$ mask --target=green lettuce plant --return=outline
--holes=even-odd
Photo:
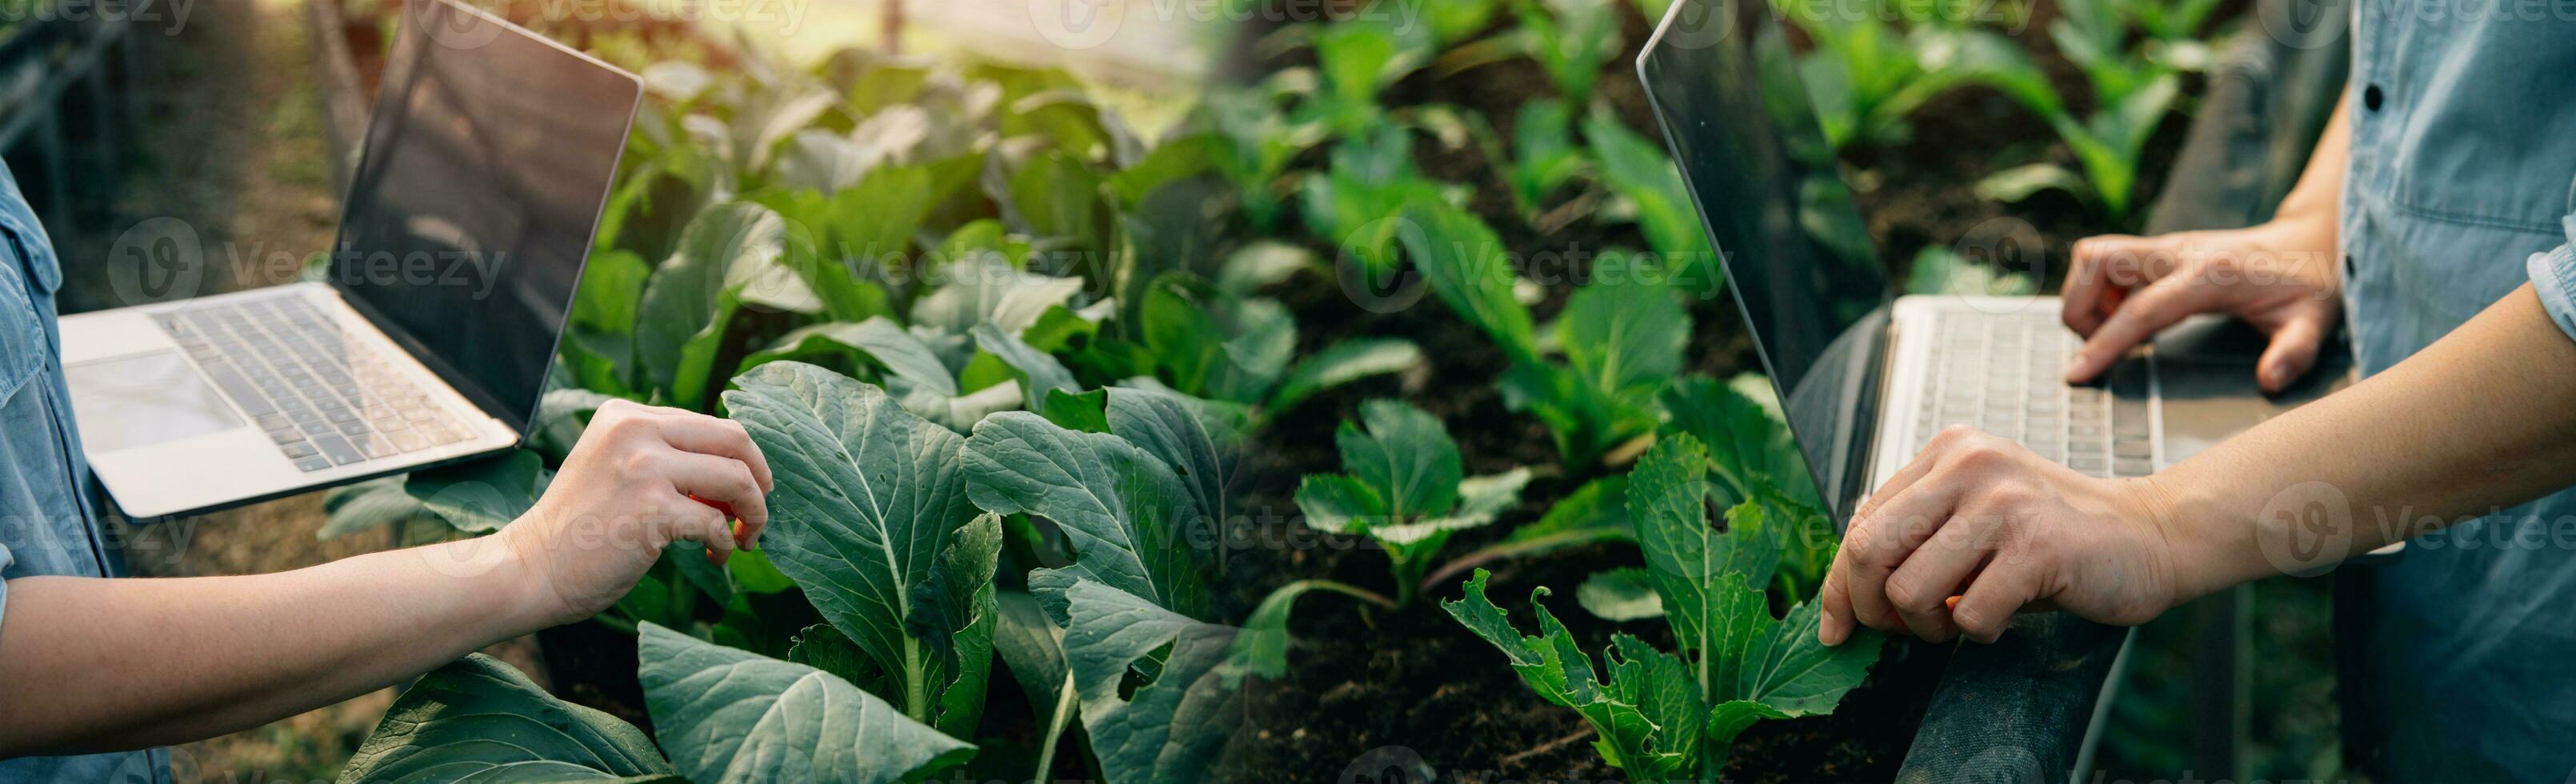
[[[1736,735],[1757,721],[1829,713],[1877,658],[1881,638],[1870,632],[1830,649],[1817,641],[1818,606],[1814,600],[1797,603],[1783,617],[1773,616],[1767,591],[1781,554],[1775,526],[1762,503],[1747,501],[1728,509],[1724,531],[1713,528],[1709,516],[1715,461],[1695,437],[1679,432],[1661,440],[1641,458],[1630,478],[1629,513],[1648,566],[1621,578],[1649,584],[1674,637],[1674,650],[1665,651],[1626,633],[1614,635],[1599,664],[1539,601],[1550,593],[1542,586],[1531,593],[1540,633],[1524,636],[1486,595],[1488,574],[1480,568],[1464,586],[1465,598],[1442,603],[1450,615],[1502,651],[1526,684],[1548,701],[1578,711],[1599,733],[1593,747],[1637,782],[1720,779]]]
[[[1464,477],[1458,448],[1438,419],[1414,406],[1391,400],[1373,400],[1362,403],[1359,422],[1344,422],[1335,435],[1344,473],[1305,475],[1294,497],[1309,526],[1329,532],[1365,536],[1379,544],[1389,559],[1399,605],[1411,604],[1415,586],[1450,536],[1458,531],[1486,525],[1517,504],[1531,473],[1525,467],[1487,476]]]

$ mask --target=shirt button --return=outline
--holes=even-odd
[[[2367,85],[2362,96],[2365,109],[2375,112],[2381,108],[2384,98],[2382,88],[2375,84]]]

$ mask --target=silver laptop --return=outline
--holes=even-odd
[[[203,511],[484,455],[516,446],[527,434],[642,91],[636,77],[452,0],[414,0],[385,67],[325,279],[62,318],[61,351],[85,453],[108,493],[126,514],[139,519]],[[204,264],[224,264],[224,253],[208,250]]]
[[[2081,340],[2060,324],[2056,297],[1895,296],[1793,66],[1778,20],[1757,0],[1677,0],[1637,63],[1643,84],[1722,262],[1731,292],[1779,394],[1796,438],[1837,520],[1847,521],[1855,503],[1888,479],[1945,427],[1963,423],[2016,441],[2077,471],[2099,476],[2142,476],[2344,383],[2346,369],[2331,357],[2288,395],[2266,398],[2254,382],[2253,366],[2264,342],[2244,326],[2219,318],[2195,318],[2120,362],[2096,385],[2071,386],[2060,381],[2063,367]]]

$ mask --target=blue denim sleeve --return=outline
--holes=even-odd
[[[2542,304],[2560,329],[2572,339],[2576,339],[2576,298],[2571,298],[2576,292],[2576,213],[2561,219],[2568,241],[2549,251],[2531,255],[2526,262],[2527,272]]]

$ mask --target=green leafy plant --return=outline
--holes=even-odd
[[[785,780],[870,784],[907,780],[963,761],[976,748],[905,717],[900,710],[837,677],[811,667],[704,642],[651,623],[639,634],[639,675],[660,741],[657,747],[642,731],[603,713],[555,699],[500,661],[476,653],[431,673],[405,691],[340,774],[341,782],[400,780],[611,780],[637,782],[763,782]]]
[[[1311,33],[1322,87],[1307,105],[1313,116],[1340,136],[1359,136],[1384,120],[1384,112],[1377,99],[1385,89],[1428,64],[1432,54],[1433,40],[1421,25],[1404,23],[1388,9],[1394,2],[1379,2],[1344,20],[1314,26]]]
[[[1391,564],[1399,605],[1412,602],[1415,586],[1449,537],[1457,531],[1486,525],[1519,502],[1519,493],[1531,476],[1525,467],[1490,476],[1464,477],[1458,448],[1438,419],[1413,406],[1387,399],[1363,402],[1358,423],[1345,422],[1335,435],[1345,473],[1305,475],[1294,497],[1309,526],[1330,532],[1367,536],[1383,548]]]
[[[2050,91],[2043,72],[2017,44],[1992,31],[1957,25],[1920,24],[1906,30],[1870,15],[1852,15],[1820,0],[1801,0],[1787,15],[1813,43],[1813,49],[1797,58],[1795,65],[1828,143],[1838,149],[1857,146],[1881,147],[1902,143],[1912,135],[1905,117],[1942,94],[1967,85],[1984,85],[2029,101]]]
[[[1779,563],[1781,548],[1763,505],[1748,501],[1728,510],[1723,531],[1713,528],[1708,513],[1715,462],[1695,437],[1676,433],[1662,440],[1640,460],[1630,479],[1629,514],[1648,564],[1643,574],[1617,578],[1649,584],[1677,645],[1669,653],[1624,632],[1613,637],[1598,666],[1539,600],[1549,594],[1543,586],[1531,594],[1540,632],[1525,637],[1486,595],[1487,573],[1481,569],[1463,586],[1465,598],[1442,603],[1452,616],[1502,651],[1527,685],[1548,701],[1580,712],[1598,733],[1595,750],[1637,782],[1720,778],[1735,737],[1758,720],[1828,713],[1860,681],[1877,656],[1880,639],[1871,633],[1830,649],[1817,641],[1818,605],[1812,600],[1796,604],[1782,617],[1773,616],[1765,589]]]
[[[1618,3],[1613,0],[1515,0],[1521,48],[1541,65],[1568,105],[1577,107],[1590,106],[1593,89],[1608,61],[1618,53],[1622,45]]]
[[[830,633],[855,646],[866,666],[835,672],[896,704],[908,717],[956,736],[971,736],[984,702],[995,614],[992,580],[1002,539],[998,517],[979,514],[966,497],[962,435],[913,415],[882,390],[809,364],[776,361],[737,377],[724,398],[727,408],[760,446],[778,480],[764,552],[778,570],[799,585],[828,622]]]
[[[2181,73],[2204,65],[2205,54],[2175,57],[2173,52],[2201,51],[2152,37],[2133,40],[2127,4],[2104,0],[2067,3],[2049,27],[2050,37],[2064,56],[2084,73],[2094,108],[2089,114],[2077,117],[2054,91],[2013,92],[2013,96],[2046,121],[2076,159],[2074,170],[2052,162],[2032,163],[1997,172],[1976,184],[1979,195],[2001,201],[2019,201],[2046,189],[2064,190],[2097,207],[2117,227],[2133,226],[2139,161],[2149,138],[2181,97]],[[2196,2],[2174,8],[2170,17],[2158,13],[2148,16],[2159,28],[2169,30],[2196,28],[2209,9],[2192,10]]]
[[[1531,413],[1547,424],[1567,465],[1579,467],[1594,465],[1612,448],[1652,432],[1659,418],[1655,391],[1679,369],[1691,319],[1670,288],[1671,273],[1646,262],[1622,268],[1615,279],[1604,275],[1578,289],[1549,333],[1563,360],[1547,356],[1530,313],[1512,294],[1516,279],[1497,237],[1473,215],[1436,205],[1409,210],[1406,215],[1421,231],[1407,239],[1408,251],[1435,295],[1497,343],[1513,363],[1500,383],[1507,406]]]
[[[1328,168],[1306,175],[1302,191],[1305,221],[1311,233],[1333,242],[1367,274],[1379,278],[1392,274],[1397,265],[1395,245],[1402,223],[1391,218],[1416,201],[1450,201],[1449,191],[1422,176],[1414,165],[1411,132],[1402,125],[1388,124],[1347,138],[1331,150]]]

